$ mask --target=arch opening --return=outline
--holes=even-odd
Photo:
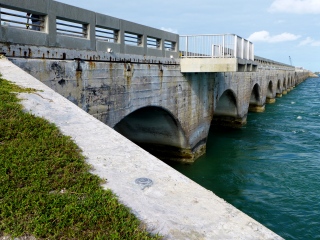
[[[278,79],[276,91],[276,97],[282,97],[281,81],[282,80]]]
[[[289,92],[287,91],[288,89],[287,85],[288,87],[288,80],[285,78],[284,77],[283,84],[283,89],[282,94],[285,95]]]
[[[284,77],[283,84],[283,89],[286,90],[286,85],[287,87],[286,80]]]
[[[266,109],[265,108],[264,104],[262,104],[261,99],[261,89],[259,85],[257,84],[255,84],[251,93],[249,105],[249,111],[252,112],[262,112]]]
[[[276,93],[280,93],[278,94],[282,93],[281,86],[281,82],[279,78],[277,85],[277,88]]]
[[[236,128],[240,127],[246,123],[246,117],[239,117],[238,115],[237,102],[235,95],[232,90],[225,90],[218,100],[215,108],[211,125],[216,125],[220,126],[221,125],[223,126]]]
[[[270,98],[268,99],[274,98],[273,89],[273,84],[271,80],[268,85],[267,92],[267,98]]]
[[[232,91],[230,90],[226,90],[220,97],[217,103],[214,113],[214,115],[227,116],[235,117],[237,114],[237,108],[236,99]]]
[[[273,92],[273,83],[271,80],[268,85],[266,97],[266,103],[275,103],[276,99],[275,101],[275,94]]]
[[[137,110],[124,117],[120,122],[115,125],[114,129],[118,132],[150,153],[162,160],[188,161],[192,156],[191,152],[187,148],[187,141],[183,130],[180,124],[169,111],[159,107],[145,107]]]

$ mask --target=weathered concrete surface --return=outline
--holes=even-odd
[[[257,63],[253,61],[246,60],[235,58],[181,58],[181,73],[198,73],[203,72],[207,73],[212,72],[247,72],[256,71],[257,67]]]
[[[7,60],[3,59],[0,62],[0,72],[4,78],[24,87],[29,87],[42,90],[36,94],[20,94],[24,108],[35,115],[43,117],[56,124],[64,134],[70,136],[83,151],[83,153],[87,158],[87,162],[93,166],[93,173],[108,181],[102,187],[109,188],[118,195],[121,202],[130,207],[137,217],[144,221],[151,232],[163,234],[166,239],[254,239],[281,239],[281,238],[251,218],[216,196],[212,192],[205,189],[168,166],[131,142],[66,99]],[[153,181],[153,185],[144,189],[135,183],[136,178],[147,177]]]
[[[179,57],[179,35],[169,32],[109,16],[73,6],[56,1],[50,0],[30,0],[26,1],[16,0],[0,0],[1,7],[35,14],[42,16],[44,21],[43,26],[39,31],[31,31],[25,28],[24,23],[20,27],[16,27],[5,25],[0,25],[0,42],[10,45],[11,43],[20,44],[28,44],[29,46],[50,47],[57,47],[71,49],[93,51],[102,51],[106,52],[109,48],[113,52],[131,54],[152,56],[175,57]],[[57,20],[63,20],[69,22],[66,24],[82,23],[85,28],[83,31],[86,35],[73,34],[68,31],[68,36],[61,33],[60,29],[76,31],[78,30],[69,28],[56,24]],[[125,39],[126,31],[141,37],[141,43],[134,45],[126,43]],[[111,29],[115,32],[107,37],[101,38],[102,33],[95,30],[101,31],[103,29]],[[150,36],[157,40],[158,46],[150,46],[147,42]],[[168,47],[166,43],[173,43]],[[20,18],[19,21],[24,21]],[[5,16],[7,14],[1,13]]]
[[[12,56],[13,46],[9,49],[3,46],[2,50],[11,56],[10,60],[23,69],[101,121],[105,123],[158,157],[164,160],[174,160],[188,162],[192,162],[206,151],[206,141],[211,124],[220,124],[235,127],[240,127],[245,125],[248,111],[263,112],[268,99],[274,99],[288,89],[304,80],[307,76],[303,73],[299,74],[289,70],[259,68],[257,72],[205,73],[181,73],[180,59],[161,58],[145,59],[141,56],[112,54],[112,57],[100,52],[89,52],[88,54],[97,57],[87,61],[76,59],[76,60],[41,58],[42,52],[46,52],[45,48],[30,47],[33,58],[19,58]],[[69,57],[80,57],[78,52],[61,49],[47,49],[53,52],[58,52],[57,57],[64,54]],[[21,47],[22,53],[28,50],[28,46],[16,46],[16,57]]]

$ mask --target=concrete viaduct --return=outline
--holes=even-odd
[[[210,127],[217,124],[240,128],[246,123],[248,112],[264,112],[266,103],[274,103],[277,97],[281,97],[307,78],[311,72],[253,55],[253,44],[233,34],[209,36],[212,40],[207,47],[208,51],[201,51],[189,44],[200,37],[207,38],[208,36],[182,36],[71,6],[50,0],[43,0],[39,5],[37,0],[22,2],[18,0],[0,0],[1,12],[0,43],[0,52],[15,64],[87,112],[161,159],[192,162],[206,151],[206,142]],[[33,23],[26,29],[26,11],[39,16],[37,20],[41,31],[32,30]]]

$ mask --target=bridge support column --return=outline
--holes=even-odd
[[[206,145],[205,143],[198,146],[196,150],[189,149],[185,148],[186,149],[167,145],[154,144],[154,143],[150,144],[146,143],[137,143],[136,141],[136,144],[158,158],[164,161],[173,161],[187,163],[192,163],[199,157],[205,153],[206,149]]]
[[[281,98],[283,96],[282,93],[276,93],[276,97],[279,98]]]
[[[288,93],[287,90],[284,90],[282,93],[282,95],[286,95]]]
[[[249,111],[252,112],[264,112],[265,110],[265,105],[261,106],[257,105],[250,105],[249,107]]]
[[[247,122],[247,116],[240,118],[242,117],[236,117],[238,118],[226,116],[214,116],[212,120],[212,125],[217,126],[221,126],[235,128],[240,128],[246,124]]]
[[[276,101],[276,99],[274,98],[266,98],[266,103],[271,104],[275,103]]]

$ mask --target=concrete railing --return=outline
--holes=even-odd
[[[254,60],[254,47],[253,43],[234,34],[215,34],[211,35],[180,35],[180,51],[183,58],[237,58],[247,60]]]
[[[16,44],[75,49],[84,50],[100,51],[161,57],[179,57],[179,35],[127,21],[76,7],[51,0],[30,0],[26,1],[16,0],[0,0],[0,5],[1,11],[0,42]],[[30,13],[38,17],[39,31],[34,30],[32,21],[34,17],[28,17],[26,13]]]

